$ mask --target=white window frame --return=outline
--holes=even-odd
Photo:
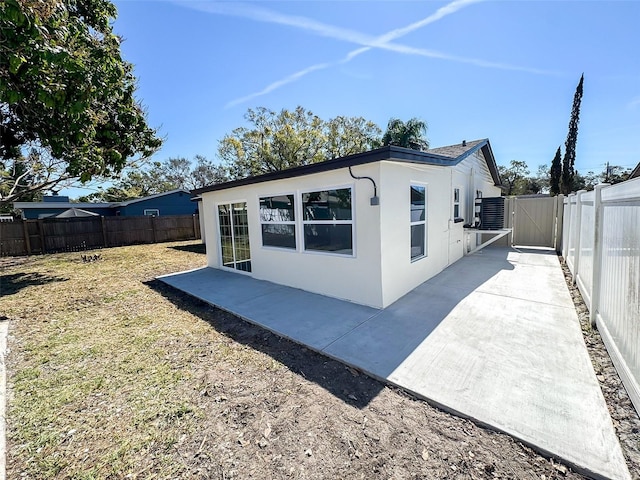
[[[264,249],[275,249],[281,251],[288,251],[295,252],[299,251],[300,241],[299,243],[300,233],[297,224],[297,219],[300,218],[298,204],[301,203],[301,195],[297,192],[286,192],[288,193],[270,194],[261,194],[257,196],[258,212],[258,217],[260,224],[260,229],[261,247]],[[280,196],[292,196],[294,203],[294,221],[263,221],[260,210],[260,203],[262,198],[277,197]],[[295,247],[284,247],[269,245],[264,245],[262,237],[262,225],[269,225],[267,224],[278,225],[292,225],[294,228],[294,233]]]
[[[247,216],[249,217],[250,213],[249,208],[249,202],[245,199],[240,199],[236,200],[214,202],[214,223],[216,231],[215,233],[215,237],[217,241],[218,264],[221,269],[227,270],[236,273],[249,276],[253,276],[253,260],[252,256],[247,260],[251,262],[251,271],[240,270],[235,268],[235,264],[246,260],[236,261],[235,254],[235,249],[233,250],[234,262],[234,267],[231,267],[224,265],[223,258],[220,231],[219,206],[222,205],[230,205],[244,203],[247,205]],[[248,225],[248,230],[249,240],[252,236],[251,231],[250,219]],[[234,226],[233,219],[233,215],[231,215],[231,225],[232,231]],[[250,245],[250,251],[254,251],[253,250]]]
[[[146,216],[160,216],[159,209],[144,209],[143,211],[143,215]],[[155,214],[150,212],[156,212]]]
[[[454,220],[458,218],[463,218],[461,210],[461,193],[462,189],[457,186],[453,188],[452,213],[452,219]],[[456,206],[458,211],[456,216]]]
[[[299,203],[297,216],[300,220],[298,234],[300,239],[299,246],[301,253],[315,255],[324,255],[337,256],[341,258],[356,258],[356,233],[355,229],[356,219],[356,199],[355,184],[351,184],[332,186],[322,186],[311,189],[299,190],[298,193]],[[351,220],[317,220],[313,221],[305,220],[304,214],[303,195],[308,193],[312,193],[333,190],[339,190],[342,189],[350,189],[351,193]],[[315,225],[327,225],[351,224],[352,253],[348,254],[329,251],[315,250],[307,250],[306,248],[304,231],[305,225]]]
[[[424,206],[425,216],[424,220],[414,221],[411,220],[411,197],[409,197],[409,215],[410,225],[409,230],[410,234],[409,236],[410,258],[411,263],[415,262],[428,257],[428,241],[427,243],[428,235],[428,207],[429,203],[428,198],[428,184],[417,182],[411,182],[409,194],[411,195],[411,189],[414,187],[420,187],[424,188],[425,194],[425,204]],[[423,254],[415,257],[411,257],[412,226],[424,225]]]

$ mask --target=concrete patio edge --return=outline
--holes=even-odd
[[[378,310],[277,285],[226,272],[219,273],[206,268],[157,277],[162,282],[242,319],[363,372],[380,381],[400,388],[444,411],[471,420],[484,427],[508,434],[546,456],[556,458],[580,473],[596,479],[629,480],[630,476],[585,347],[572,303],[569,308],[564,303],[569,296],[566,290],[566,298],[553,299],[536,306],[539,311],[542,305],[550,317],[562,314],[572,322],[575,315],[575,325],[570,325],[568,333],[553,331],[556,326],[547,326],[564,342],[571,345],[573,354],[581,357],[576,371],[587,378],[581,379],[577,385],[570,385],[570,392],[578,388],[586,390],[585,397],[578,400],[589,404],[580,412],[575,413],[562,428],[573,429],[577,421],[592,422],[593,426],[581,427],[570,433],[568,441],[553,442],[553,433],[536,439],[537,425],[532,428],[516,423],[515,429],[508,421],[504,422],[490,412],[458,400],[455,391],[441,395],[429,372],[412,384],[411,371],[423,360],[429,364],[435,360],[429,355],[435,348],[450,348],[460,332],[452,332],[464,322],[459,308],[473,309],[487,291],[498,291],[508,285],[515,290],[500,295],[506,295],[510,305],[522,303],[519,308],[531,308],[518,290],[519,285],[514,275],[530,274],[542,275],[561,274],[559,264],[546,263],[536,266],[540,258],[533,258],[530,263],[519,258],[509,261],[516,273],[504,269],[492,274],[488,281],[480,284],[450,311],[443,313],[434,329],[419,337],[424,339],[421,343],[411,344],[402,358],[384,366],[360,360],[353,353],[354,349],[361,352],[353,338],[371,339],[366,335],[376,335],[375,328],[382,329],[376,334],[384,336],[384,327],[392,315],[415,316],[421,315],[409,302],[413,299],[405,298],[385,310]],[[308,311],[323,309],[334,313],[333,321],[339,323],[333,331],[334,339],[300,338],[307,333],[289,330],[291,326],[279,319],[279,325],[272,320],[261,318],[259,312],[269,305],[269,298],[274,295],[292,297],[303,296],[301,305],[310,301]],[[267,288],[257,304],[249,305],[250,301],[234,305],[212,295],[210,288],[194,288],[195,282],[188,279],[188,275],[211,275],[221,282],[229,275],[260,283],[260,288]],[[438,287],[447,283],[447,274],[435,277],[421,286],[425,295],[432,289],[439,295]],[[595,435],[605,439],[600,443],[596,442],[593,452],[583,450],[584,435]],[[537,402],[558,401],[554,394],[543,394]],[[242,280],[235,288],[247,288],[250,284]],[[466,317],[477,317],[479,312],[465,312]],[[474,267],[491,259],[486,257],[475,262]],[[353,317],[354,321],[347,325],[342,325],[344,319]],[[449,268],[464,268],[464,260]],[[547,286],[557,289],[556,277]],[[458,347],[466,350],[476,348],[473,344]],[[521,387],[527,392],[541,385]],[[482,398],[486,392],[479,391],[477,398]],[[479,379],[478,388],[486,388]],[[558,420],[554,418],[540,420],[545,422]],[[292,316],[290,323],[300,321]],[[484,366],[492,366],[490,358]],[[370,333],[362,335],[366,328]],[[537,292],[527,292],[534,296]]]

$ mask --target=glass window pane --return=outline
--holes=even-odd
[[[421,221],[425,221],[425,187],[421,186],[411,185],[411,222]]]
[[[339,189],[323,191],[304,193],[302,196],[304,220],[311,221],[352,220],[352,209],[351,188],[345,189]]]
[[[327,224],[308,224],[304,226],[304,238],[306,250],[323,251],[349,255],[353,255],[352,234],[352,225],[348,224],[329,225]]]
[[[411,225],[411,259],[419,257],[424,256],[425,252],[425,224],[420,224],[418,225]]]
[[[262,224],[262,242],[264,246],[269,246],[296,249],[295,227],[294,225],[282,224]]]
[[[276,196],[260,198],[260,222],[282,222],[295,221],[294,200],[294,195],[282,195],[280,196]]]

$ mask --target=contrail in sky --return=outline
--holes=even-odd
[[[537,69],[456,56],[432,50],[412,47],[395,43],[393,41],[456,12],[467,6],[485,0],[454,0],[427,17],[404,27],[392,30],[379,36],[372,36],[355,31],[325,24],[305,17],[286,15],[259,7],[242,3],[222,2],[188,2],[179,4],[210,13],[248,18],[257,21],[279,24],[301,29],[318,35],[361,45],[361,47],[350,52],[340,61],[316,64],[294,73],[270,84],[262,90],[231,101],[225,106],[228,108],[264,95],[298,80],[312,72],[347,63],[363,53],[375,48],[406,54],[470,64],[481,67],[525,72],[537,74],[553,74],[553,72]]]

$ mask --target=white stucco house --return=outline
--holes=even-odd
[[[209,186],[191,192],[200,196],[208,266],[232,271],[277,283],[378,308],[386,307],[463,256],[463,224],[474,224],[474,202],[477,197],[500,197],[500,179],[489,141],[484,139],[430,150],[423,152],[392,146],[328,161]]]

